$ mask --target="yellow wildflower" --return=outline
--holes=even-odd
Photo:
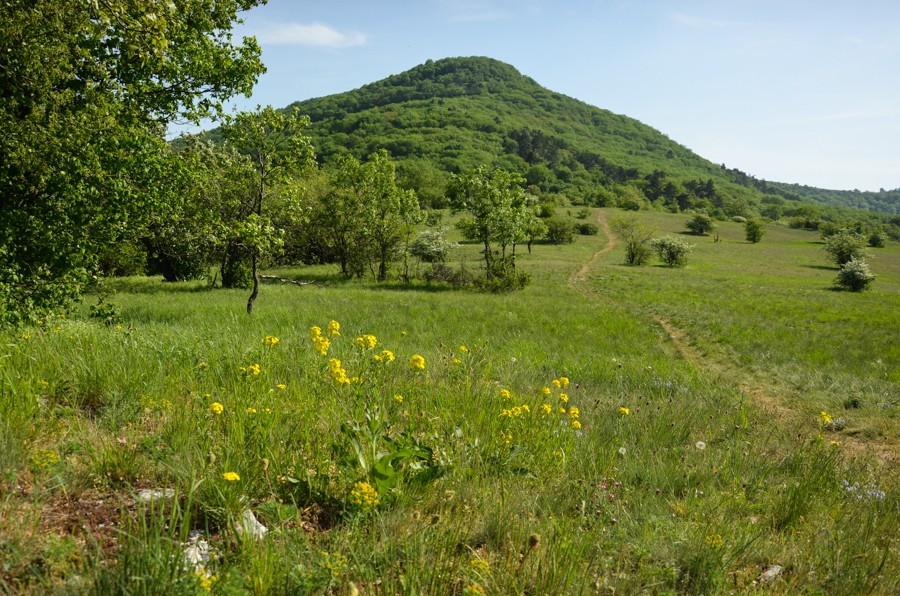
[[[503,388],[505,389],[500,389],[499,393],[499,397],[502,399],[510,399],[511,397],[511,392],[507,389]]]
[[[261,368],[259,364],[253,364],[242,369],[248,376],[258,376],[261,372]]]
[[[554,379],[551,381],[551,385],[555,388],[559,388],[561,387],[561,383],[558,379]]]
[[[402,395],[398,394],[395,394],[393,398],[397,403],[402,403],[404,399]]]
[[[548,415],[552,413],[552,407],[550,404],[544,403],[540,408],[542,413]]]
[[[831,415],[825,411],[821,411],[819,415],[820,424],[824,426],[826,425],[831,424],[833,420]]]
[[[286,385],[282,383],[280,383],[276,385],[276,388],[280,390],[284,390],[286,389]]]
[[[544,387],[541,391],[543,395],[550,395],[551,393],[551,389],[548,387]]]
[[[714,548],[719,548],[723,546],[724,542],[723,537],[719,534],[711,534],[707,535],[705,539],[706,543]]]
[[[251,415],[256,414],[257,412],[257,410],[253,407],[248,407],[246,410],[247,413]]]
[[[328,336],[340,336],[340,323],[334,320],[333,320],[328,323],[326,328]]]
[[[224,406],[218,402],[213,402],[209,407],[209,412],[218,415],[222,414],[224,410]]]
[[[580,430],[582,426],[581,423],[577,420],[572,420],[571,425],[571,427],[575,430]]]
[[[310,338],[313,342],[322,335],[322,331],[320,327],[316,326],[311,326],[309,332]]]
[[[410,368],[414,370],[424,370],[426,366],[425,359],[420,355],[416,354],[411,357],[409,363]]]
[[[580,413],[578,408],[573,406],[569,410],[569,415],[572,419],[576,419],[578,418]]]
[[[630,415],[630,411],[629,408],[625,407],[619,407],[617,412],[621,415],[625,416]]]
[[[223,479],[229,482],[235,482],[240,481],[240,476],[235,472],[225,472],[223,475]]]
[[[276,346],[280,341],[278,337],[274,336],[267,335],[264,340],[265,346],[270,348]]]
[[[484,590],[479,584],[473,583],[466,586],[463,590],[463,594],[466,596],[481,596],[485,594]]]
[[[564,376],[560,376],[559,379],[562,388],[566,388],[569,384],[570,382],[568,378]]]
[[[559,396],[560,401],[564,403],[568,403],[569,397],[567,393],[560,393]]]
[[[201,361],[198,365],[198,366],[201,370],[209,368],[208,367],[208,363],[205,361]]]
[[[453,364],[455,365],[459,365],[463,363],[462,362],[459,358],[454,358],[453,360]]]
[[[475,558],[470,561],[470,565],[472,570],[479,574],[484,575],[489,575],[491,572],[491,567],[490,563],[486,560],[481,558]]]
[[[460,345],[458,349],[459,349],[460,352],[467,353],[469,352],[469,349],[464,345]]]
[[[323,355],[327,355],[330,345],[330,343],[328,339],[322,336],[319,336],[313,339],[314,349],[318,354]]]
[[[360,509],[365,510],[373,508],[380,503],[380,498],[375,488],[367,482],[362,481],[354,484],[349,499],[350,503]]]
[[[356,338],[356,345],[364,349],[373,349],[377,344],[377,340],[375,336],[370,334],[366,334]]]

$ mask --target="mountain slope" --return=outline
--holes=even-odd
[[[348,150],[360,158],[379,148],[386,148],[400,163],[401,171],[413,175],[425,170],[432,177],[485,164],[523,171],[535,192],[564,194],[571,200],[590,200],[597,192],[630,185],[654,201],[663,199],[670,203],[685,208],[693,202],[713,201],[712,207],[740,211],[742,204],[759,200],[760,191],[733,183],[729,172],[699,156],[654,129],[634,119],[604,110],[546,89],[511,66],[492,59],[478,57],[432,61],[350,92],[294,103],[313,120],[308,130],[322,159]]]

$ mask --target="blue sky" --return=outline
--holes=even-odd
[[[261,78],[251,98],[236,98],[232,106],[244,110],[260,104],[281,107],[295,101],[347,91],[414,67],[426,60],[455,56],[488,56],[508,63],[543,86],[597,106],[641,120],[711,161],[740,169],[759,178],[837,189],[878,190],[900,188],[900,0],[528,0],[304,1],[274,0],[245,14],[237,35],[253,34],[261,43],[268,72]]]

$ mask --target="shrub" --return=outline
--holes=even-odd
[[[598,235],[599,227],[593,223],[586,222],[584,223],[579,223],[576,225],[576,229],[580,235]]]
[[[409,250],[410,254],[424,262],[429,263],[441,263],[445,262],[449,251],[457,246],[455,243],[447,241],[443,230],[426,230],[419,234],[410,245]]]
[[[866,240],[862,235],[845,231],[833,234],[825,239],[825,251],[829,253],[836,264],[841,266],[853,259],[862,259],[865,255],[865,248]]]
[[[553,217],[546,221],[547,229],[546,240],[556,245],[566,244],[574,242],[574,237],[575,225],[573,221],[566,219]]]
[[[652,240],[650,244],[657,254],[661,261],[670,267],[682,267],[686,265],[687,260],[687,256],[694,247],[678,238],[668,236]]]
[[[590,216],[591,212],[589,208],[585,207],[583,207],[577,211],[575,217],[578,219],[586,219]]]
[[[526,273],[517,271],[515,267],[515,260],[513,256],[508,255],[505,257],[495,257],[491,262],[491,267],[490,276],[474,279],[474,284],[479,290],[497,293],[514,291],[522,289],[530,283],[531,279],[530,275]]]
[[[868,239],[868,246],[875,248],[884,248],[886,239],[884,234],[880,231],[876,231],[871,233]]]
[[[699,235],[707,235],[713,231],[716,227],[711,217],[705,214],[696,214],[686,225],[688,229],[692,234]]]
[[[868,289],[871,283],[875,280],[876,276],[872,274],[867,263],[864,259],[853,257],[841,266],[839,273],[835,281],[837,287],[849,290],[853,292],[860,292]]]
[[[762,222],[758,220],[751,220],[746,221],[744,225],[746,240],[752,243],[758,243],[761,239],[765,232],[765,230]]]
[[[617,218],[612,221],[610,226],[614,234],[625,243],[626,255],[626,264],[634,266],[644,265],[650,258],[652,253],[650,243],[655,231],[641,222],[634,216]]]

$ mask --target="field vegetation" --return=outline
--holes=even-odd
[[[337,264],[271,271],[320,285],[265,285],[252,318],[244,313],[245,291],[210,289],[206,282],[161,283],[159,278],[131,277],[113,282],[112,319],[91,318],[88,307],[4,333],[0,392],[2,587],[14,592],[172,593],[423,592],[427,593],[754,592],[892,593],[898,589],[898,455],[896,315],[900,293],[900,248],[891,242],[871,259],[879,280],[869,293],[833,291],[836,270],[815,233],[769,225],[764,242],[749,243],[739,223],[720,224],[720,239],[698,238],[686,267],[631,266],[607,226],[621,211],[591,210],[601,232],[560,247],[538,243],[518,261],[533,283],[518,293],[483,294],[439,282],[385,283],[341,277]],[[639,224],[676,237],[685,230],[686,216],[640,213]],[[450,264],[478,268],[479,246],[451,233]]]

